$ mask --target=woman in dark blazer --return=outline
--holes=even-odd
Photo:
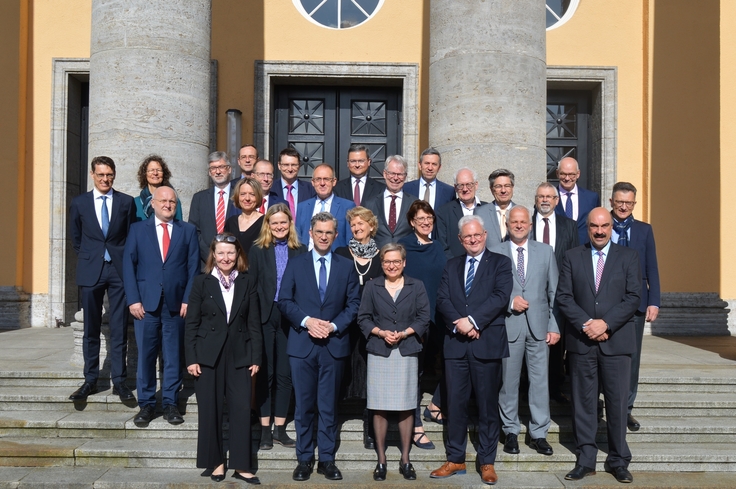
[[[373,411],[375,442],[378,460],[373,476],[374,480],[381,481],[386,478],[386,436],[388,424],[387,411],[398,411],[401,455],[400,473],[408,480],[416,480],[416,473],[409,460],[418,390],[418,356],[422,348],[421,339],[428,327],[430,306],[425,288],[421,281],[402,275],[406,262],[406,251],[402,245],[390,242],[381,249],[380,255],[384,276],[369,281],[365,286],[358,315],[359,326],[368,341],[366,347],[368,353],[367,374],[367,408]]]
[[[202,476],[210,475],[212,481],[221,482],[225,477],[226,463],[222,429],[224,399],[227,398],[229,417],[229,466],[235,470],[233,477],[254,484],[261,483],[251,471],[251,443],[250,414],[251,378],[258,372],[262,353],[262,338],[256,279],[246,272],[247,259],[236,237],[229,232],[215,235],[203,273],[194,279],[189,299],[185,330],[185,355],[188,372],[195,377],[195,389],[198,405],[198,422],[197,467],[206,469]]]
[[[287,205],[280,203],[270,207],[266,213],[260,234],[249,253],[250,265],[249,273],[257,279],[264,342],[265,370],[257,377],[257,403],[260,407],[261,427],[260,449],[267,450],[273,448],[274,442],[290,448],[295,447],[295,441],[288,436],[285,429],[286,417],[291,398],[292,386],[289,359],[286,353],[287,337],[289,327],[286,322],[282,321],[280,312],[276,305],[281,280],[288,261],[296,256],[307,252],[307,248],[299,242],[291,213]],[[274,428],[271,432],[271,418],[273,410]],[[275,404],[272,410],[272,397]]]

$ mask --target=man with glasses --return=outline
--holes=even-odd
[[[123,257],[123,265],[126,300],[134,320],[136,342],[138,349],[137,393],[140,410],[134,419],[135,426],[146,427],[154,417],[156,401],[156,360],[161,349],[163,364],[163,374],[161,380],[161,393],[164,419],[171,424],[180,424],[185,421],[178,409],[178,393],[183,377],[182,361],[184,326],[189,294],[193,279],[199,272],[199,250],[196,226],[175,219],[177,200],[175,189],[162,186],[155,190],[151,204],[154,210],[154,216],[131,226]]]
[[[231,193],[237,181],[230,182],[231,168],[227,153],[218,151],[210,154],[208,158],[208,173],[214,185],[212,188],[200,191],[193,195],[189,215],[189,223],[195,225],[198,232],[199,249],[202,266],[206,262],[209,252],[209,248],[212,240],[215,235],[223,232],[226,220],[231,216],[240,214],[240,210],[236,208],[230,198]]]
[[[589,242],[587,223],[587,215],[594,208],[600,206],[600,197],[597,193],[578,186],[577,182],[580,176],[580,171],[578,163],[573,157],[565,157],[558,162],[557,174],[559,181],[559,190],[560,198],[557,204],[556,212],[576,221],[577,222],[579,239],[580,243],[584,244]]]
[[[374,239],[378,248],[390,242],[395,242],[412,232],[412,228],[405,217],[412,203],[419,198],[402,190],[407,176],[408,166],[406,161],[401,155],[394,155],[388,157],[385,163],[383,174],[386,182],[386,190],[363,205],[372,211],[378,220],[378,230]]]
[[[295,149],[290,147],[282,150],[279,154],[278,163],[279,172],[281,176],[278,188],[282,191],[281,195],[289,207],[292,214],[292,218],[296,220],[298,204],[316,196],[313,186],[299,179],[298,176],[301,164],[301,156]]]
[[[98,391],[100,337],[104,293],[108,293],[110,338],[109,343],[110,372],[114,395],[118,395],[122,402],[131,401],[135,398],[126,384],[127,326],[128,322],[123,281],[123,251],[131,224],[136,221],[136,210],[133,197],[112,189],[115,176],[115,163],[110,157],[99,156],[92,159],[90,173],[94,186],[92,190],[76,197],[72,200],[69,214],[70,232],[73,248],[77,255],[76,283],[80,288],[80,297],[84,315],[83,351],[84,363],[84,384],[69,397],[74,401],[83,401]]]
[[[337,196],[348,200],[352,200],[356,206],[360,206],[369,201],[377,195],[381,194],[385,188],[383,184],[369,177],[368,173],[372,162],[368,149],[365,145],[359,144],[351,144],[348,150],[348,156],[347,165],[351,176],[338,182],[334,191]]]
[[[455,198],[455,190],[452,186],[438,180],[437,177],[441,167],[441,155],[437,149],[431,147],[426,149],[421,153],[418,166],[421,174],[420,178],[416,180],[408,182],[405,187],[408,193],[419,196],[423,200],[427,202],[435,211],[451,201]]]
[[[260,213],[265,215],[268,208],[278,203],[288,204],[277,192],[272,189],[274,178],[274,168],[272,163],[268,160],[262,159],[256,163],[252,176],[258,181],[262,188],[263,192],[263,199],[259,211]]]
[[[488,177],[490,188],[494,198],[493,202],[475,208],[474,214],[480,216],[485,223],[487,234],[487,247],[491,248],[496,244],[505,241],[508,235],[506,227],[506,213],[515,205],[512,200],[515,182],[515,178],[513,173],[506,169],[496,169]]]
[[[308,245],[308,249],[312,250],[315,244],[310,231],[312,217],[324,211],[330,213],[337,221],[337,234],[332,243],[332,250],[347,245],[352,237],[351,229],[346,217],[347,211],[355,206],[352,201],[338,197],[333,192],[336,182],[333,167],[323,163],[314,168],[312,176],[312,183],[316,196],[303,202],[295,222],[296,228],[300,241]]]
[[[251,177],[255,165],[259,158],[259,154],[257,148],[251,144],[245,144],[239,149],[238,164],[241,170],[240,178]]]
[[[476,206],[486,204],[478,199],[476,195],[478,185],[477,176],[474,170],[464,167],[456,171],[454,178],[455,190],[457,197],[437,210],[437,221],[436,228],[437,238],[444,244],[447,257],[452,258],[464,254],[465,250],[461,242],[455,238],[457,224],[462,217],[473,214]]]

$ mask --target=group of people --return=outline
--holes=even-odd
[[[110,307],[110,363],[113,391],[124,403],[136,399],[126,384],[127,313],[134,317],[138,354],[136,425],[144,428],[155,417],[156,359],[162,354],[161,395],[164,419],[173,424],[183,423],[177,400],[184,368],[195,378],[199,423],[197,466],[215,481],[222,481],[229,466],[235,478],[256,484],[250,442],[251,408],[260,413],[260,449],[268,450],[276,443],[296,449],[295,481],[309,480],[315,465],[315,448],[319,447],[318,473],[333,481],[343,477],[335,462],[338,429],[337,404],[342,397],[365,398],[364,445],[378,453],[373,479],[386,480],[386,436],[391,412],[397,412],[401,457],[399,472],[409,481],[417,478],[409,457],[411,447],[436,448],[423,430],[423,420],[447,425],[446,462],[429,475],[436,479],[464,473],[470,396],[478,405],[478,458],[482,482],[496,484],[495,459],[501,433],[505,453],[520,453],[519,391],[522,387],[522,366],[526,365],[530,412],[528,447],[543,455],[554,454],[546,436],[550,425],[550,399],[572,407],[577,463],[566,479],[577,480],[595,473],[599,394],[604,396],[609,448],[605,469],[622,482],[632,482],[625,429],[640,429],[631,412],[635,401],[644,322],[656,320],[659,303],[659,281],[652,227],[633,218],[637,188],[623,181],[613,186],[610,211],[600,207],[600,196],[576,184],[581,172],[574,158],[564,158],[558,165],[559,188],[545,181],[538,185],[532,209],[513,203],[515,176],[505,168],[492,171],[488,180],[494,200],[488,204],[477,199],[478,179],[471,167],[455,171],[453,186],[440,181],[441,154],[430,147],[419,156],[420,178],[405,184],[409,167],[403,156],[389,156],[383,167],[384,184],[368,176],[373,164],[367,147],[355,143],[348,150],[349,177],[337,182],[333,167],[322,163],[311,170],[311,185],[301,179],[301,156],[292,147],[280,151],[276,168],[251,145],[243,145],[237,157],[242,176],[232,179],[227,153],[213,152],[207,167],[213,186],[192,196],[188,222],[181,220],[181,205],[170,183],[171,174],[163,158],[154,154],[142,162],[138,175],[142,193],[135,199],[112,189],[116,164],[107,156],[92,159],[93,190],[74,199],[70,214],[72,242],[78,255],[77,277],[84,310],[84,383],[70,398],[80,402],[97,391],[102,298],[107,291]],[[423,366],[437,363],[443,371],[428,406],[421,412]],[[284,429],[293,391],[296,441]],[[222,430],[225,399],[229,423],[229,455],[226,459]],[[562,391],[566,369],[571,378],[571,402]]]

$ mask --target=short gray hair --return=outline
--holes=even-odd
[[[379,256],[382,262],[386,253],[395,251],[399,252],[401,257],[402,261],[406,261],[406,249],[402,244],[390,242],[386,244],[380,249]]]
[[[516,205],[511,208],[507,209],[507,210],[505,214],[505,218],[506,222],[508,222],[512,211],[517,209],[526,211],[528,217],[531,222],[531,214],[530,210],[526,207],[522,205]]]
[[[337,231],[338,222],[336,218],[332,214],[328,212],[319,212],[313,216],[310,222],[310,229],[314,229],[315,224],[318,222],[332,222],[334,226],[334,230]]]
[[[458,222],[458,230],[459,234],[461,233],[463,226],[472,222],[477,222],[481,227],[485,228],[483,219],[477,215],[469,215],[461,218]]]
[[[457,180],[458,174],[462,171],[470,171],[472,175],[473,181],[473,182],[477,182],[477,175],[476,171],[468,167],[462,167],[455,171],[453,178],[453,182],[457,185]]]
[[[421,152],[419,159],[419,162],[421,162],[424,156],[429,155],[434,155],[438,156],[440,165],[442,164],[441,159],[441,155],[439,151],[435,148],[434,147],[430,147]]]
[[[388,167],[391,162],[394,161],[398,162],[402,166],[405,173],[408,173],[408,165],[405,159],[400,155],[391,155],[386,159],[384,167],[384,171],[388,171]]]
[[[227,153],[222,151],[217,151],[210,153],[208,159],[208,165],[211,163],[217,162],[221,160],[222,160],[226,161],[229,165],[229,157]]]
[[[556,197],[559,197],[557,187],[550,183],[546,181],[540,183],[537,187],[537,191],[543,188],[550,188],[553,190]]]

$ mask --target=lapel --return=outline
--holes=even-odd
[[[377,200],[378,206],[377,204],[378,215],[376,216],[379,220],[381,222],[386,226],[386,229],[388,229],[388,223],[385,217],[385,210],[384,195],[382,191],[380,194],[377,194]]]
[[[263,254],[265,262],[265,270],[266,276],[271,277],[276,277],[276,267],[275,248],[275,244],[273,243],[266,249],[265,249]]]
[[[240,308],[243,301],[244,301],[246,288],[244,274],[245,272],[239,272],[238,275],[234,281],[234,292],[232,305],[230,317],[228,323],[229,324],[233,321],[239,308]],[[222,305],[224,306],[224,300]]]
[[[594,271],[592,263],[592,248],[590,244],[587,244],[580,252],[583,263],[583,269],[588,281],[590,287],[593,294],[597,295],[595,288],[595,278]]]
[[[608,255],[606,258],[605,264],[598,291],[599,293],[603,290],[605,282],[606,284],[609,276],[615,268],[616,263],[618,259],[619,253],[619,246],[611,242]],[[592,267],[592,260],[591,262],[591,269]]]
[[[162,263],[162,255],[160,246],[158,240],[157,236],[157,232],[155,224],[155,218],[151,216],[151,218],[144,221],[147,228],[146,233],[151,241],[152,249],[156,250],[156,254],[158,261]]]
[[[399,304],[406,300],[412,295],[410,287],[414,286],[414,281],[410,278],[405,276],[404,286],[400,292],[395,304],[398,309]],[[391,302],[394,302],[391,297]]]
[[[217,278],[210,274],[204,281],[207,292],[213,299],[224,315],[227,315],[226,307],[219,284],[219,280]],[[233,304],[232,311],[235,311],[235,298]],[[237,296],[237,285],[235,295]]]
[[[336,283],[337,279],[337,262],[339,259],[336,260],[337,256],[339,256],[332,252],[331,257],[331,263],[328,280],[327,286],[325,292],[325,301],[330,297],[333,292],[333,288],[337,287]],[[316,283],[316,278],[314,272],[312,274]],[[318,296],[319,299],[319,292],[317,287]],[[324,301],[321,303],[324,304]]]
[[[183,229],[182,228],[181,222],[177,220],[172,220],[172,228],[173,230],[170,238],[170,242],[167,256],[165,262],[172,256],[173,252],[177,247],[179,242],[182,238]]]
[[[88,201],[88,205],[85,206],[84,209],[91,213],[91,217],[93,221],[96,225],[95,227],[97,231],[99,239],[104,242],[106,238],[103,234],[100,224],[97,218],[95,206],[94,195],[93,191],[86,192],[86,198]],[[108,232],[109,235],[109,229]]]
[[[516,283],[523,287],[518,274],[518,264],[513,251],[512,252],[510,241],[502,243],[502,247],[506,256],[510,258],[512,265],[512,274]],[[529,263],[527,263],[527,273],[526,277],[528,283],[528,277]],[[529,253],[527,253],[526,260],[529,261]],[[532,247],[529,245],[528,249]]]
[[[113,188],[112,193],[113,197],[112,202],[112,212],[109,218],[110,218],[109,222],[108,237],[112,232],[113,226],[115,226],[121,213],[120,209],[121,205],[121,200],[119,196],[115,197],[116,192]]]
[[[308,293],[312,293],[316,304],[321,304],[319,295],[318,282],[315,273],[313,255],[313,251],[309,251],[305,254],[307,259],[304,261],[305,267],[303,273],[306,278],[306,289],[311,291]],[[332,281],[328,280],[328,290]],[[325,297],[327,297],[327,293],[325,293]]]

